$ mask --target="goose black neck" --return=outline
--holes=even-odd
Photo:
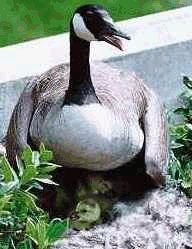
[[[75,88],[79,85],[83,83],[87,82],[91,83],[90,68],[89,60],[90,50],[90,43],[77,37],[72,30],[70,33],[70,86]]]
[[[79,104],[79,105],[87,103],[93,103],[98,102],[92,82],[90,72],[89,55],[90,57],[90,42],[81,39],[77,37],[73,29],[72,25],[71,24],[70,33],[70,68],[69,87],[66,93],[65,98],[65,104]]]

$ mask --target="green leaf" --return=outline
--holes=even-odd
[[[47,232],[48,226],[47,222],[43,219],[38,219],[40,220],[35,221],[31,219],[28,219],[26,228],[26,232],[29,237],[38,247],[38,249],[47,249],[48,245],[49,247],[49,242],[47,236]]]
[[[33,210],[40,211],[40,210],[39,206],[38,208],[35,202],[37,198],[36,196],[31,193],[23,191],[19,191],[16,193],[16,197],[21,203],[23,202],[25,206],[31,210]]]
[[[48,150],[47,151],[43,143],[41,143],[40,146],[40,160],[43,162],[47,162],[52,160],[53,159],[53,155],[52,151]]]
[[[10,216],[11,214],[11,212],[10,211],[6,211],[2,210],[1,212],[0,210],[0,217],[2,218],[4,216]],[[0,223],[1,223],[1,222],[0,221]]]
[[[19,176],[20,178],[23,174],[24,166],[22,161],[17,155],[16,157],[16,161],[19,174]]]
[[[32,154],[32,165],[33,163],[36,167],[40,165],[40,155],[38,151],[33,151]]]
[[[32,164],[36,166],[36,167],[40,165],[40,160],[39,162],[40,155],[38,151],[32,151],[30,147],[29,147],[23,151],[22,156],[23,157],[21,157],[24,162],[26,167],[29,165],[33,165]]]
[[[10,236],[5,236],[1,238],[0,236],[0,249],[10,249]]]
[[[174,111],[175,114],[186,116],[189,114],[189,109],[180,107],[181,108],[178,108],[175,110]]]
[[[16,190],[17,190],[19,186],[19,182],[17,181],[11,181],[13,182],[5,183],[1,183],[0,186],[0,196],[2,196],[6,194],[12,193]]]
[[[38,245],[38,237],[37,233],[38,233],[35,222],[30,218],[28,218],[26,224],[26,234],[30,237],[28,238],[32,239],[35,244]]]
[[[182,181],[181,186],[186,189],[191,188],[192,188],[192,184],[189,182],[183,182]]]
[[[21,184],[24,185],[29,182],[33,180],[37,175],[38,174],[37,169],[34,165],[29,165],[24,169],[23,174],[21,177]]]
[[[176,142],[175,141],[171,141],[171,149],[177,149],[183,147],[184,147],[184,145]]]
[[[50,162],[41,162],[41,166],[45,167],[48,166],[54,166],[58,168],[60,167],[64,167],[63,166]]]
[[[192,124],[188,123],[187,125],[186,123],[186,127],[190,130],[192,131]]]
[[[32,151],[30,147],[28,145],[28,147],[24,149],[22,154],[21,158],[24,162],[25,164],[26,165],[24,166],[29,165],[33,164],[32,157],[33,152]]]
[[[192,79],[190,77],[184,76],[183,78],[183,82],[185,86],[186,86],[190,89],[192,89]]]
[[[63,167],[55,164],[52,165],[48,166],[46,166],[39,168],[39,172],[41,175],[49,173],[60,167]]]
[[[182,143],[183,139],[186,138],[187,134],[188,136],[188,130],[186,126],[184,125],[186,124],[181,124],[177,125],[170,127],[170,133],[172,141],[173,141],[177,142]]]
[[[43,186],[41,185],[36,181],[32,181],[30,184],[30,185],[28,189],[29,190],[30,190],[34,188],[39,190],[43,190]]]
[[[179,180],[177,179],[181,178],[182,172],[182,168],[180,162],[175,156],[173,152],[172,151],[170,157],[171,155],[171,157],[169,169],[169,172],[173,179]]]
[[[58,184],[51,180],[46,178],[34,178],[38,181],[46,184],[54,185],[58,185]]]
[[[7,205],[10,201],[10,200],[12,197],[12,195],[5,195],[7,196],[0,197],[0,211],[2,211]]]
[[[59,239],[62,235],[68,231],[69,227],[69,219],[62,220],[60,219],[55,219],[51,221],[48,228],[47,232],[47,236],[50,244],[51,243],[52,243]]]
[[[192,168],[192,161],[190,161],[186,164],[185,168],[189,170],[191,170]]]
[[[41,152],[40,157],[41,161],[46,161],[44,162],[48,161],[48,162],[52,160],[53,158],[53,152],[48,150],[43,150],[45,151]]]
[[[41,143],[39,148],[40,152],[40,154],[46,150],[44,145],[45,144]]]
[[[23,241],[18,243],[16,249],[33,249],[32,243],[30,239],[26,239]]]
[[[18,182],[18,178],[16,173],[11,166],[6,158],[6,157],[3,156],[1,160],[0,168],[1,168],[3,176],[4,176],[4,182],[6,183],[10,183],[8,182],[13,181],[17,180]]]

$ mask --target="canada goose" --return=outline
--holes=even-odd
[[[133,74],[126,77],[120,76],[120,72],[102,63],[93,63],[90,74],[89,54],[91,41],[104,41],[122,50],[120,38],[131,39],[116,27],[107,11],[103,7],[96,5],[86,5],[78,8],[73,15],[70,25],[70,65],[64,64],[58,65],[36,78],[26,86],[13,112],[7,133],[6,150],[9,161],[14,164],[17,155],[28,145],[37,147],[42,142],[54,152],[56,162],[67,167],[75,167],[98,171],[102,171],[116,168],[132,160],[143,150],[147,174],[151,176],[157,186],[163,184],[168,158],[166,120],[163,106],[155,93]]]

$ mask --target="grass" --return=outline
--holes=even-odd
[[[0,0],[0,47],[29,40],[36,38],[57,34],[68,30],[68,24],[71,16],[76,7],[83,4],[92,3],[100,3],[108,9],[115,20],[121,20],[161,11],[183,6],[190,2],[189,1],[183,0],[99,0],[69,0],[71,1],[62,0]]]

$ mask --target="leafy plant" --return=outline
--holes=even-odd
[[[36,221],[33,220],[35,219],[28,218],[26,228],[26,233],[31,240],[37,245],[39,249],[46,249],[62,236],[64,232],[65,232],[67,227],[69,227],[69,221],[68,219],[64,220],[58,219],[54,219],[49,223],[43,218],[41,218]]]
[[[174,113],[180,116],[181,120],[180,122],[175,124],[171,125],[170,129],[171,139],[171,160],[169,170],[171,177],[177,181],[186,194],[190,197],[192,197],[192,80],[184,75],[183,82],[185,86],[185,91],[182,93],[181,98],[182,102],[182,106],[176,109]]]
[[[25,149],[21,157],[21,160],[17,157],[17,168],[12,168],[5,156],[0,157],[0,249],[33,249],[35,244],[37,249],[46,249],[68,229],[69,225],[68,220],[60,220],[60,219],[49,221],[48,215],[36,205],[37,197],[34,193],[33,189],[43,189],[42,183],[53,184],[57,184],[52,181],[52,177],[50,173],[60,166],[49,162],[51,161],[53,156],[51,151],[46,150],[43,144],[41,144],[40,151],[33,151],[29,148]]]

